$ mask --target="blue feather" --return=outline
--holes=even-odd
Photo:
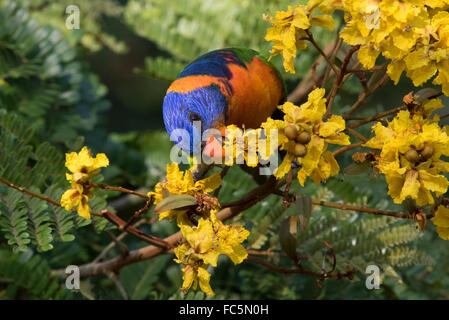
[[[166,129],[170,137],[175,129],[184,129],[186,134],[180,135],[180,131],[174,132],[178,137],[178,141],[174,141],[183,150],[190,150],[190,154],[199,153],[198,146],[194,144],[194,139],[200,139],[203,132],[207,129],[213,127],[217,121],[225,122],[224,116],[227,110],[227,99],[220,90],[219,85],[213,84],[206,87],[196,89],[186,93],[169,92],[164,99],[163,108],[163,116]],[[197,115],[201,124],[201,133],[193,125],[193,121]]]

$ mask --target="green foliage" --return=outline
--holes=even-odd
[[[10,252],[6,250],[0,250],[0,299],[67,299],[71,297],[71,293],[65,287],[61,287],[60,279],[51,277],[51,270],[46,261],[37,255],[33,255],[30,251],[25,252],[19,255]]]
[[[126,53],[127,49],[126,45],[109,32],[105,31],[105,23],[101,17],[104,16],[111,18],[119,18],[122,12],[119,1],[113,0],[92,1],[88,0],[82,0],[74,2],[70,0],[60,0],[56,1],[40,0],[19,0],[20,5],[28,10],[40,23],[49,24],[58,29],[64,32],[65,36],[69,37],[69,41],[73,43],[80,41],[81,45],[91,51],[97,51],[104,47],[106,47],[117,53],[122,54]],[[73,33],[70,29],[66,28],[66,19],[70,16],[66,11],[67,7],[74,4],[80,9],[80,29]]]
[[[34,139],[33,130],[24,126],[26,122],[23,117],[0,109],[0,169],[0,175],[18,185],[28,187],[36,193],[42,193],[53,199],[60,199],[64,189],[68,187],[68,183],[64,180],[64,167],[62,153],[44,141],[35,148],[29,142]],[[15,251],[26,251],[31,244],[40,251],[46,251],[53,248],[52,242],[56,240],[61,241],[72,241],[75,237],[70,233],[73,229],[88,225],[90,221],[79,217],[77,214],[55,206],[6,186],[2,184],[0,188],[0,229],[13,247]],[[99,210],[106,207],[106,196],[103,192],[95,196],[90,205],[93,210]],[[106,220],[93,218],[93,223],[95,230],[100,231],[107,227]]]
[[[120,275],[122,281],[130,299],[144,299],[150,297],[150,294],[156,289],[155,286],[158,280],[160,274],[166,266],[171,257],[169,256],[162,256],[137,264],[131,265],[126,267],[121,270]]]
[[[98,113],[108,108],[108,103],[102,99],[105,93],[105,89],[92,74],[85,72],[83,65],[75,60],[76,52],[62,35],[61,31],[48,26],[40,27],[37,21],[30,17],[29,13],[14,2],[6,2],[0,12],[0,80],[0,107],[9,110],[16,110],[25,115],[29,122],[42,138],[52,142],[65,143],[67,147],[71,148],[80,144],[79,135],[93,129],[98,119]]]
[[[234,46],[251,48],[260,52],[268,57],[272,44],[264,40],[268,23],[262,19],[262,14],[272,13],[288,6],[291,2],[284,0],[243,1],[239,0],[210,1],[196,0],[187,1],[179,0],[165,1],[161,0],[129,0],[125,10],[125,21],[134,29],[136,33],[156,43],[170,54],[170,57],[148,57],[145,62],[147,73],[162,79],[173,80],[186,64],[199,56],[209,51],[221,48]],[[292,75],[281,72],[288,78],[297,79],[308,70],[316,56],[316,52],[310,51],[303,51],[295,65],[298,74]],[[330,34],[317,29],[316,38],[324,43],[332,38]],[[281,57],[275,57],[273,62],[279,70],[283,70]]]

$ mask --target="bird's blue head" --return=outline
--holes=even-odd
[[[191,154],[197,154],[201,152],[205,142],[201,140],[205,130],[224,126],[228,102],[226,96],[222,93],[218,84],[214,83],[203,87],[198,87],[186,92],[169,91],[165,97],[163,104],[163,117],[166,129],[172,141],[176,143],[179,148]],[[200,129],[197,124],[201,124]]]

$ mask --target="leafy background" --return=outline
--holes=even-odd
[[[148,192],[164,175],[171,145],[163,128],[161,108],[166,88],[187,63],[202,53],[226,46],[250,47],[268,55],[270,44],[263,40],[267,26],[261,15],[284,8],[292,2],[283,0],[170,0],[134,0],[76,1],[81,13],[81,29],[70,31],[65,26],[65,8],[73,1],[17,0],[0,0],[0,177],[58,199],[67,185],[64,176],[64,152],[77,151],[86,144],[95,152],[105,152],[112,163],[97,180]],[[310,268],[320,272],[323,260],[328,267],[330,255],[323,245],[324,239],[335,248],[340,271],[351,265],[358,271],[354,280],[328,280],[317,286],[316,279],[299,275],[281,275],[247,261],[235,267],[226,257],[219,261],[219,267],[213,270],[212,286],[220,299],[449,299],[449,251],[445,242],[438,237],[430,224],[424,232],[418,232],[414,223],[319,207],[313,212],[310,225],[298,234],[297,251],[308,256],[305,262]],[[207,299],[201,292],[191,292],[184,296],[178,291],[182,281],[181,268],[167,255],[125,267],[119,274],[126,293],[121,292],[107,275],[82,280],[81,290],[71,291],[65,288],[63,279],[53,275],[52,270],[91,262],[111,242],[108,232],[117,233],[113,226],[100,219],[85,220],[73,214],[0,185],[0,299]],[[304,189],[294,182],[292,189],[299,193],[330,201],[340,201],[382,209],[405,210],[387,198],[385,181],[365,173],[357,176],[339,175],[319,187],[308,183]],[[294,207],[285,210],[278,198],[271,196],[235,219],[252,232],[245,246],[252,249],[280,251],[279,230],[283,219],[296,212]],[[408,79],[404,79],[395,88],[390,80],[357,115],[365,116],[401,105],[402,96],[414,89]],[[144,204],[128,196],[103,191],[97,193],[92,202],[93,210],[109,208],[125,219]],[[257,185],[251,176],[234,166],[226,177],[221,194],[221,202],[233,201]],[[296,75],[283,74],[291,91],[319,56],[315,49],[300,53],[296,61]],[[333,106],[339,112],[347,111],[361,89],[359,82],[349,80]],[[380,265],[382,272],[382,284],[380,290],[367,290],[365,286],[365,267],[370,264]],[[176,226],[164,221],[152,225],[144,224],[141,228],[162,238],[176,231]],[[315,29],[315,36],[323,47],[328,45],[337,34]],[[269,257],[272,263],[289,268],[290,260],[278,256]],[[124,239],[130,249],[141,247],[143,243],[129,237]],[[349,154],[339,158],[342,168],[352,163]],[[111,258],[120,253],[114,248],[105,258]],[[280,68],[283,61],[277,56],[273,61]],[[370,127],[361,128],[363,134],[370,135]]]

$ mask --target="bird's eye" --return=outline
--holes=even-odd
[[[201,116],[199,114],[192,112],[190,112],[188,116],[189,121],[192,122],[197,121],[201,121]]]

